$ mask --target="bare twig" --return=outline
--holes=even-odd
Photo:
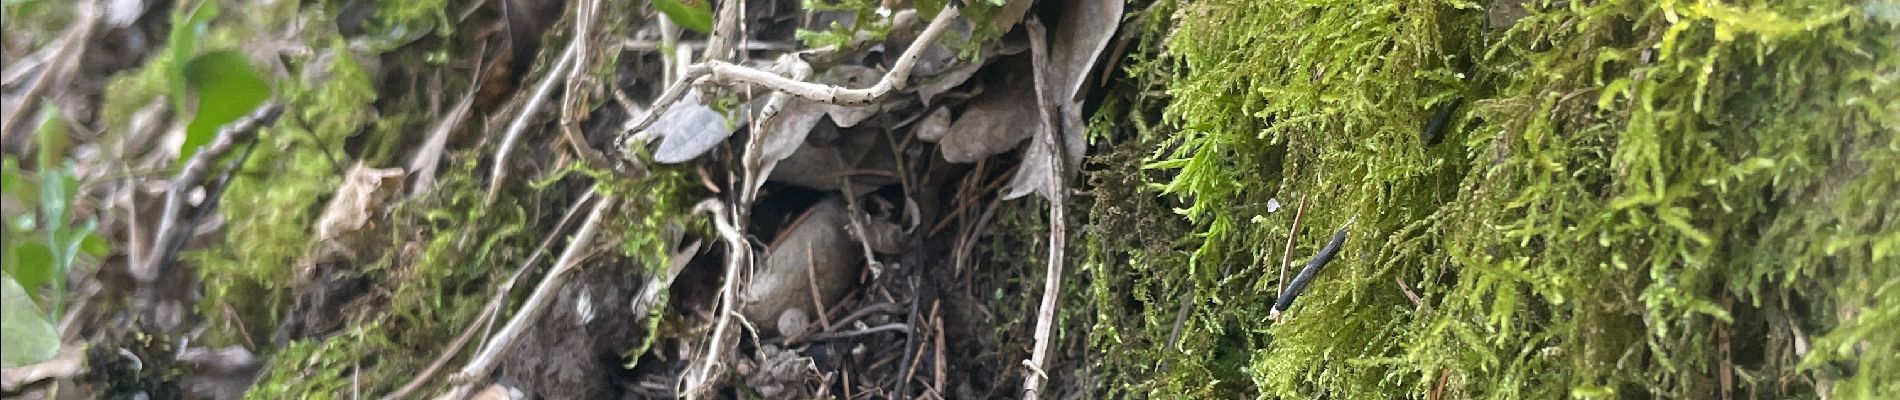
[[[22,128],[21,123],[26,120],[26,115],[38,115],[33,111],[39,102],[51,101],[62,97],[64,93],[55,93],[49,96],[45,94],[52,87],[67,88],[74,77],[90,42],[93,32],[103,19],[102,7],[95,1],[89,1],[76,7],[79,14],[73,23],[51,46],[57,46],[47,57],[38,76],[34,78],[22,92],[22,102],[14,112],[0,119],[0,137],[9,139]]]
[[[777,74],[721,61],[710,61],[690,66],[654,103],[643,117],[629,121],[623,128],[623,134],[618,145],[623,157],[634,159],[634,154],[628,146],[633,142],[628,140],[634,134],[649,127],[669,108],[683,97],[690,87],[702,83],[713,83],[730,86],[743,85],[757,86],[786,93],[809,100],[828,104],[863,105],[881,98],[892,91],[905,87],[913,68],[925,49],[945,32],[959,13],[956,7],[946,7],[919,36],[916,42],[902,54],[891,70],[878,82],[870,87],[858,89],[812,83],[786,78]]]
[[[710,213],[715,229],[729,247],[728,261],[720,291],[720,312],[704,356],[697,361],[699,367],[688,372],[682,378],[686,387],[681,392],[686,398],[697,398],[708,393],[717,368],[722,365],[720,351],[725,348],[730,322],[735,316],[737,274],[751,265],[752,249],[745,239],[734,217],[723,203],[715,199],[702,200],[694,209],[694,213]]]
[[[739,22],[744,11],[743,3],[738,1],[727,1],[722,3],[713,33],[708,40],[704,55],[708,60],[723,61],[730,60],[734,42],[738,41],[739,31]]]
[[[794,51],[798,49],[798,44],[790,42],[750,42],[738,47],[746,51]],[[623,50],[635,52],[652,52],[664,49],[663,41],[632,39],[625,39],[621,44]],[[691,48],[697,50],[703,50],[707,48],[707,42],[685,42],[676,44],[676,46]]]
[[[834,340],[865,335],[880,332],[894,331],[908,333],[912,332],[911,326],[904,323],[890,323],[874,327],[850,331],[831,333],[822,333],[808,338],[807,341],[812,342],[818,342]]]
[[[827,308],[823,301],[819,290],[817,286],[817,278],[815,274],[815,265],[811,243],[808,242],[806,246],[807,260],[805,271],[806,271],[808,286],[817,319],[821,322],[821,327],[826,331],[832,330],[832,325],[826,312]]]
[[[1424,312],[1430,312],[1431,308],[1429,304],[1424,303],[1422,298],[1406,283],[1401,279],[1395,276],[1395,280],[1401,289],[1403,293],[1415,306],[1417,308]]]
[[[1290,257],[1298,234],[1299,228],[1307,203],[1307,197],[1302,195],[1300,201],[1288,238],[1280,265],[1278,284],[1278,288],[1275,293],[1276,298],[1285,290],[1287,283],[1287,274],[1291,261]]]
[[[54,358],[34,364],[0,370],[0,391],[11,392],[17,391],[27,386],[49,379],[66,379],[88,373],[84,360],[87,346],[80,344],[67,344]]]
[[[166,250],[181,235],[185,234],[179,226],[179,218],[185,206],[187,193],[201,181],[212,163],[236,143],[252,136],[262,127],[273,123],[282,110],[282,104],[272,101],[263,105],[249,116],[232,123],[221,130],[211,143],[201,146],[170,182],[160,220],[150,248],[153,252],[132,266],[131,274],[140,282],[148,284],[156,280],[165,266]]]
[[[490,372],[495,362],[510,349],[518,336],[537,320],[568,280],[592,247],[590,243],[606,213],[617,203],[615,198],[604,196],[590,211],[587,218],[577,230],[552,269],[504,327],[486,343],[464,368],[450,378],[459,385],[442,398],[458,399],[470,392],[476,381]]]
[[[547,97],[551,94],[556,82],[564,81],[566,76],[574,72],[570,66],[575,60],[579,45],[579,41],[572,41],[558,58],[556,65],[548,70],[548,74],[539,82],[520,112],[506,130],[501,143],[497,149],[490,181],[490,185],[484,200],[484,204],[492,204],[505,180],[506,172],[509,167],[507,161],[515,146],[526,129],[531,119],[543,106]]]
[[[561,114],[560,129],[569,145],[582,160],[597,167],[615,167],[608,163],[603,153],[595,149],[588,143],[579,126],[580,120],[586,117],[586,107],[582,104],[583,96],[577,94],[582,93],[592,79],[586,72],[590,62],[589,58],[593,53],[589,47],[590,32],[599,13],[600,0],[587,0],[576,7],[576,22],[572,48],[579,48],[573,55],[572,70],[567,72],[567,86]]]
[[[938,391],[938,397],[941,398],[941,392],[945,386],[946,380],[945,364],[947,363],[945,356],[945,340],[944,325],[941,313],[933,317],[932,323],[935,327],[934,344],[935,349],[933,360],[933,377],[934,381],[933,390]]]
[[[383,397],[386,400],[402,399],[424,386],[431,377],[455,357],[465,344],[473,338],[474,334],[483,330],[479,328],[488,324],[499,310],[513,288],[528,271],[541,260],[551,246],[574,221],[594,197],[596,193],[591,190],[582,195],[537,247],[509,279],[497,286],[495,293],[480,312],[475,320],[470,322],[461,334],[426,368],[397,390]]]
[[[1043,26],[1034,18],[1023,23],[1030,40],[1032,64],[1035,68],[1036,93],[1041,114],[1041,127],[1035,145],[1042,146],[1053,157],[1048,179],[1049,213],[1049,252],[1044,291],[1038,313],[1032,353],[1026,363],[1031,372],[1025,375],[1023,393],[1026,400],[1038,399],[1047,376],[1042,372],[1052,340],[1052,333],[1060,297],[1066,245],[1065,206],[1068,190],[1065,178],[1066,158],[1055,120],[1056,100],[1047,90],[1047,51]]]
[[[869,234],[861,220],[860,216],[864,211],[858,206],[856,191],[851,183],[852,177],[840,175],[838,178],[844,191],[844,196],[847,201],[846,217],[850,227],[855,234],[867,266],[871,273],[871,277],[875,279],[880,276],[884,269],[884,265],[876,259],[876,255],[870,244]]]

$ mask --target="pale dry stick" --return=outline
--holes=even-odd
[[[791,42],[750,42],[738,47],[745,51],[793,51],[798,50],[798,44]],[[664,47],[662,41],[634,39],[626,39],[621,42],[622,50],[637,52],[652,52],[660,50]],[[684,43],[677,43],[676,46],[685,47],[702,50],[706,49],[708,43],[702,42],[688,42]]]
[[[1278,282],[1279,286],[1275,293],[1276,298],[1285,291],[1287,283],[1287,275],[1291,260],[1290,258],[1307,203],[1307,197],[1302,195],[1300,201],[1291,229],[1289,232],[1288,239],[1280,266]]]
[[[739,205],[749,205],[755,202],[761,182],[765,177],[759,176],[763,168],[763,148],[771,135],[763,134],[766,122],[774,119],[779,112],[791,102],[792,96],[781,93],[768,94],[767,100],[755,117],[749,119],[751,123],[750,132],[761,133],[750,135],[743,152],[742,161],[743,170],[742,183],[739,194]],[[783,55],[775,66],[784,68],[790,79],[801,80],[809,78],[813,72],[808,66],[797,62],[795,55]],[[753,94],[748,86],[745,95],[749,101]]]
[[[847,209],[846,216],[850,227],[856,234],[862,253],[874,279],[880,276],[885,266],[878,261],[874,251],[869,243],[869,234],[859,216],[862,212],[856,200],[855,189],[850,182],[852,177],[840,175],[839,179],[847,201]]]
[[[730,60],[733,46],[739,33],[740,20],[743,13],[744,5],[742,1],[726,1],[720,9],[714,32],[708,40],[704,55],[708,60],[725,61]]]
[[[917,368],[924,356],[923,354],[918,354],[908,361],[908,366],[904,369],[905,373],[900,383],[908,383],[914,378]],[[930,315],[924,319],[926,324],[931,324],[935,321],[940,321],[940,300],[933,300]],[[900,390],[897,395],[901,397],[908,396],[908,390]],[[940,327],[933,327],[930,331],[941,332]],[[927,343],[918,346],[929,345]]]
[[[832,330],[832,325],[826,312],[827,308],[822,300],[822,297],[816,283],[815,269],[813,252],[811,243],[807,242],[807,257],[806,271],[808,287],[818,319],[821,323],[821,327],[826,331]]]
[[[249,138],[264,126],[274,122],[284,109],[280,102],[269,101],[246,117],[224,127],[211,142],[202,146],[187,161],[170,183],[157,229],[150,250],[155,254],[150,254],[130,271],[133,277],[141,283],[149,284],[157,279],[169,255],[165,254],[182,233],[178,221],[185,206],[190,189],[196,186],[219,156],[228,151],[238,142]]]
[[[934,337],[935,353],[934,351],[933,365],[934,369],[933,374],[934,382],[933,389],[937,392],[937,397],[941,398],[941,393],[945,385],[945,365],[947,362],[945,358],[945,344],[943,322],[941,314],[934,316],[932,323],[935,325],[936,334]]]
[[[15,60],[12,64],[8,64],[0,68],[4,70],[0,75],[0,86],[11,87],[22,81],[31,73],[40,69],[48,60],[50,55],[61,46],[43,46],[43,47]]]
[[[617,199],[605,196],[590,210],[587,218],[577,230],[552,269],[542,280],[517,312],[497,334],[488,340],[478,353],[457,373],[449,379],[458,385],[439,399],[460,399],[472,390],[475,383],[492,370],[494,363],[510,349],[517,338],[535,322],[570,278],[572,273],[586,257],[591,242],[607,212],[617,203]]]
[[[573,57],[572,70],[567,72],[567,86],[560,116],[560,130],[572,149],[583,161],[596,167],[616,167],[609,163],[603,154],[589,144],[579,126],[579,120],[585,118],[586,107],[580,104],[582,97],[573,94],[582,92],[588,84],[587,70],[591,53],[588,43],[588,35],[591,31],[598,14],[600,0],[589,0],[576,7],[576,20],[573,46],[578,48]]]
[[[558,60],[555,66],[549,69],[547,75],[539,82],[520,112],[508,127],[496,152],[493,169],[491,173],[490,185],[484,200],[484,204],[492,204],[504,182],[508,167],[507,160],[534,115],[542,108],[556,83],[564,80],[565,76],[573,72],[570,66],[577,57],[579,41],[571,41]]]
[[[729,256],[720,292],[721,310],[713,331],[705,356],[698,360],[699,368],[682,376],[685,386],[681,393],[688,398],[698,398],[708,390],[707,384],[712,380],[716,367],[720,365],[720,350],[724,348],[728,329],[735,313],[737,273],[751,265],[752,250],[725,205],[716,199],[705,199],[695,206],[694,213],[710,213],[716,231],[729,247]]]
[[[49,46],[59,46],[47,56],[46,62],[41,65],[42,70],[22,92],[23,103],[12,113],[0,118],[0,138],[11,139],[14,134],[22,129],[20,125],[29,114],[40,114],[32,112],[37,103],[58,99],[63,93],[56,93],[50,96],[44,95],[51,86],[67,86],[87,49],[94,30],[101,22],[104,15],[98,11],[103,9],[95,0],[76,6],[79,13],[72,26]]]
[[[485,330],[480,328],[488,325],[521,278],[540,261],[552,245],[579,215],[579,211],[585,208],[593,199],[596,193],[590,189],[576,201],[549,234],[510,277],[497,286],[496,292],[484,306],[478,315],[437,359],[407,383],[395,391],[382,398],[386,400],[402,399],[423,386],[432,376],[449,363],[465,344],[477,333]]]
[[[88,345],[80,344],[67,344],[54,358],[37,363],[0,370],[0,391],[14,392],[33,384],[50,379],[68,379],[85,374],[90,371],[84,359]]]
[[[925,29],[880,81],[868,88],[854,89],[794,80],[769,72],[721,61],[710,61],[690,66],[654,103],[651,109],[640,118],[628,122],[624,127],[619,146],[624,156],[631,159],[633,154],[628,147],[627,137],[651,126],[665,111],[682,98],[689,88],[703,81],[725,85],[747,84],[783,92],[809,100],[828,104],[859,105],[867,104],[905,86],[912,70],[928,44],[937,40],[959,14],[956,7],[946,7]]]
[[[1032,64],[1035,68],[1034,78],[1039,107],[1041,131],[1035,144],[1044,147],[1054,157],[1049,170],[1049,225],[1049,254],[1044,290],[1038,314],[1031,357],[1023,363],[1031,370],[1025,375],[1023,392],[1025,400],[1037,400],[1047,376],[1042,369],[1045,364],[1052,336],[1061,288],[1066,244],[1065,205],[1068,190],[1065,178],[1065,157],[1052,111],[1056,107],[1054,98],[1044,89],[1047,78],[1047,51],[1043,26],[1034,18],[1023,23],[1030,40]]]
[[[907,333],[911,333],[914,331],[909,324],[894,322],[886,324],[868,328],[850,331],[827,333],[823,333],[813,336],[806,341],[811,342],[819,342],[859,336],[875,333],[893,331]]]

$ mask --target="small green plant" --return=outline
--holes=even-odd
[[[48,107],[46,121],[38,131],[39,149],[37,170],[30,172],[20,169],[18,159],[8,156],[0,167],[0,195],[24,207],[8,209],[4,216],[6,233],[0,243],[6,254],[0,262],[4,264],[4,298],[0,303],[4,310],[4,322],[0,322],[4,335],[0,337],[0,364],[11,367],[45,360],[54,355],[59,347],[58,333],[52,323],[63,312],[66,277],[78,261],[78,255],[86,254],[96,259],[104,255],[107,248],[96,231],[96,221],[90,218],[73,224],[72,206],[79,185],[70,162],[60,162],[67,133],[56,109]]]

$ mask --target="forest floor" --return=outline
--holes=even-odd
[[[1885,397],[1900,394],[1900,311],[1900,186],[1900,8],[1887,1],[1815,0],[1741,6],[1721,2],[1093,0],[568,0],[278,1],[8,0],[4,7],[4,126],[5,394],[10,398],[1224,398]]]

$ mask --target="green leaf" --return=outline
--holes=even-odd
[[[197,39],[205,35],[209,23],[220,12],[216,1],[204,0],[195,7],[180,4],[172,16],[172,26],[168,38],[171,52],[170,79],[171,94],[174,110],[185,110],[188,97],[187,83],[185,72],[187,64],[197,52]]]
[[[39,171],[45,171],[53,169],[60,165],[59,160],[64,160],[64,153],[68,144],[69,131],[64,119],[60,118],[62,114],[58,107],[50,104],[43,112],[43,119],[40,126],[37,130],[37,145],[38,149],[37,162]]]
[[[82,252],[96,259],[103,258],[109,254],[110,248],[103,238],[95,232],[89,232],[81,238],[80,249]]]
[[[706,34],[712,30],[712,12],[709,0],[652,0],[652,4],[660,11],[664,13],[675,23],[685,28]]]
[[[49,359],[59,351],[59,338],[54,326],[33,303],[24,287],[11,276],[1,277],[0,290],[0,367],[10,368],[35,363]]]
[[[200,147],[210,142],[216,135],[219,128],[250,113],[270,96],[271,88],[243,54],[236,51],[225,50],[207,53],[193,59],[185,66],[184,73],[186,82],[197,96],[197,110],[186,130],[186,137],[178,153],[181,159],[189,157]]]
[[[18,165],[19,161],[11,155],[7,155],[0,163],[0,195],[4,195],[16,200],[29,199],[34,199],[38,197],[36,184],[27,179],[30,175],[19,169]]]
[[[16,259],[15,270],[5,272],[14,275],[22,285],[36,288],[51,281],[55,274],[54,262],[55,258],[51,248],[42,243],[36,242],[24,242],[15,245],[10,251]]]

